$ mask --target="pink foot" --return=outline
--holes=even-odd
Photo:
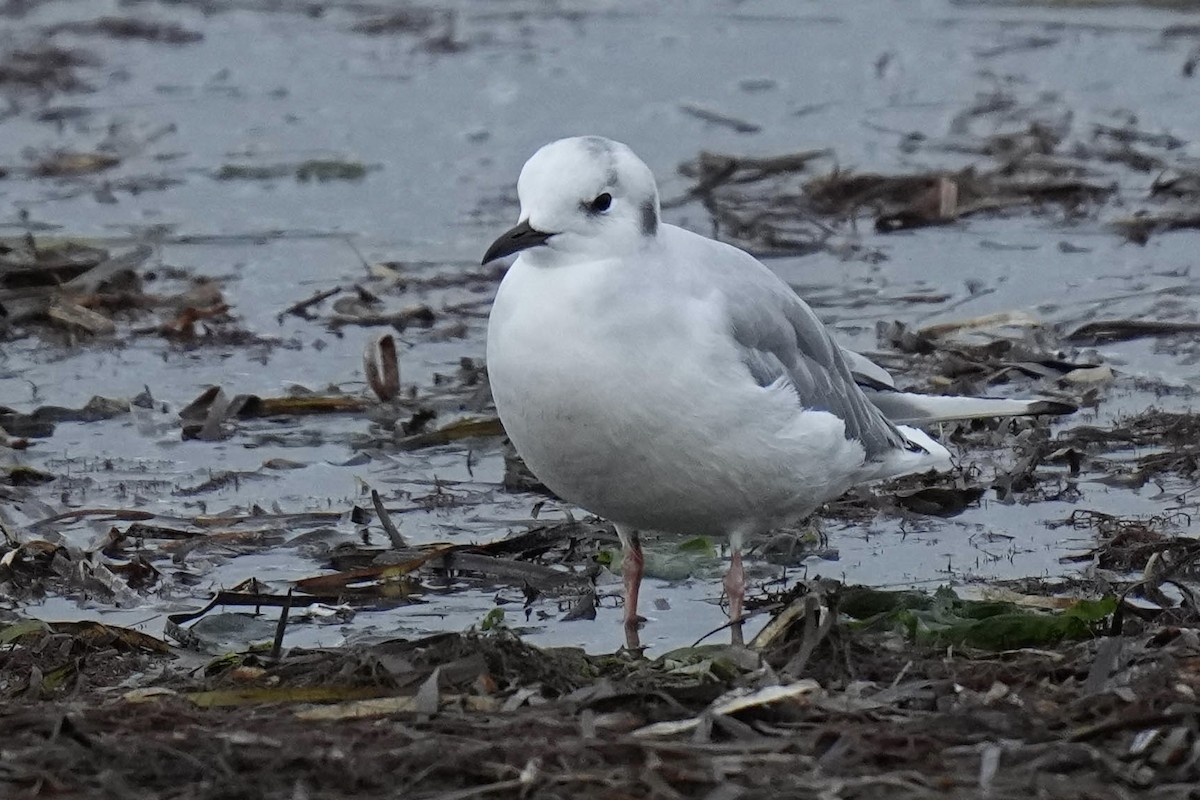
[[[745,579],[740,549],[735,547],[732,552],[731,563],[724,580],[724,585],[730,606],[731,634],[732,644],[736,646],[744,645],[742,626],[742,618],[745,589]]]
[[[637,613],[640,587],[644,572],[644,555],[639,541],[634,540],[626,545],[622,566],[624,585],[624,623],[627,647],[632,650],[640,649],[639,625],[644,620]]]

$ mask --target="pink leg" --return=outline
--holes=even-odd
[[[626,638],[626,646],[630,649],[639,649],[641,645],[638,630],[641,619],[637,612],[640,588],[644,572],[644,557],[638,532],[632,531],[621,537],[624,553],[622,568],[624,583],[624,623]]]
[[[741,620],[743,609],[745,590],[745,579],[740,547],[734,546],[731,555],[731,563],[724,580],[724,586],[730,604],[731,634],[732,644],[736,646],[742,646],[744,642]]]

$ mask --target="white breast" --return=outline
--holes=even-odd
[[[494,400],[509,437],[536,476],[561,497],[601,516],[636,527],[693,534],[720,534],[743,528],[761,529],[807,512],[851,486],[864,465],[862,447],[845,439],[842,421],[825,412],[802,410],[789,386],[760,387],[751,380],[723,326],[721,305],[712,298],[678,292],[675,303],[652,304],[640,289],[645,279],[623,261],[600,261],[563,268],[533,267],[518,260],[501,284],[489,323],[487,359]]]

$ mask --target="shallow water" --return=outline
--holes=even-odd
[[[427,494],[435,476],[472,499],[454,507],[403,515],[403,531],[413,542],[490,540],[523,527],[539,497],[499,492],[503,463],[494,445],[455,445],[351,465],[351,437],[369,429],[364,417],[319,419],[319,443],[261,446],[245,433],[221,443],[181,442],[174,413],[212,383],[234,393],[282,394],[291,384],[353,386],[362,381],[361,350],[377,331],[274,316],[315,291],[364,280],[364,261],[428,262],[448,272],[473,269],[487,243],[516,218],[514,179],[525,158],[542,143],[563,135],[596,132],[629,142],[659,175],[664,197],[678,196],[689,184],[674,169],[700,150],[766,155],[832,145],[841,165],[883,171],[966,164],[962,155],[898,147],[910,130],[945,137],[952,118],[980,95],[1003,89],[1052,116],[1069,115],[1073,135],[1083,138],[1094,121],[1190,136],[1200,128],[1195,81],[1180,74],[1194,40],[1162,33],[1197,17],[1130,6],[1095,10],[942,2],[668,3],[649,10],[618,4],[463,3],[436,3],[453,14],[453,53],[428,46],[443,22],[426,34],[367,35],[351,29],[365,14],[330,4],[318,15],[253,3],[72,3],[45,2],[5,26],[0,49],[26,43],[44,25],[108,14],[175,22],[205,38],[178,46],[60,32],[56,44],[87,48],[100,65],[80,70],[95,92],[53,97],[51,106],[81,106],[87,113],[62,125],[35,121],[41,102],[28,96],[0,124],[0,164],[20,168],[35,153],[113,146],[123,162],[111,171],[81,179],[0,179],[0,234],[97,238],[115,249],[130,241],[154,241],[156,262],[227,279],[225,294],[245,328],[278,344],[184,348],[155,338],[69,347],[33,337],[1,345],[0,404],[27,410],[46,403],[76,407],[95,394],[128,398],[147,386],[167,410],[109,422],[64,425],[28,452],[0,456],[69,477],[37,491],[44,508],[14,511],[24,521],[80,506],[136,507],[183,516],[222,509],[344,510],[362,501],[361,481],[391,496]],[[1131,246],[1094,219],[1067,222],[1054,213],[990,219],[884,237],[862,228],[862,243],[887,255],[881,264],[819,256],[772,260],[770,265],[809,297],[849,345],[873,350],[876,320],[931,323],[1020,308],[1051,322],[1078,323],[1102,308],[1104,317],[1195,317],[1198,282],[1190,272],[1200,238],[1194,231],[1153,237],[1146,247]],[[1044,525],[1082,507],[1123,515],[1159,513],[1174,501],[1153,485],[1129,491],[1083,480],[1077,503],[982,504],[951,520],[929,520],[907,532],[894,520],[825,529],[840,559],[809,562],[806,572],[885,586],[1071,574],[1059,557],[1089,548],[1089,533]],[[283,584],[321,571],[317,561],[292,547],[211,559],[191,597],[149,598],[146,606],[124,610],[51,598],[28,612],[58,618],[98,615],[159,634],[165,611],[200,605],[212,590],[253,576]],[[1186,350],[1143,340],[1098,348],[1121,375],[1097,408],[1100,422],[1146,407],[1187,408],[1188,394],[1161,391],[1195,385],[1200,370]],[[288,643],[336,642],[367,631],[381,635],[464,628],[492,609],[494,591],[467,590],[431,597],[425,605],[358,614],[351,624],[296,626]],[[677,583],[652,581],[643,600],[652,618],[644,639],[656,649],[689,643],[723,622],[716,572]],[[423,392],[466,357],[482,358],[485,318],[463,315],[465,336],[442,341],[419,329],[402,333],[402,380]],[[332,157],[369,165],[361,181],[216,180],[221,166],[292,163]],[[612,649],[620,642],[619,611],[609,598],[594,622],[532,622],[531,640]],[[102,182],[142,176],[169,176],[177,185],[100,202],[94,191]],[[481,296],[466,287],[387,297],[389,308],[425,301],[437,310]],[[174,492],[223,469],[257,472],[257,477],[185,499]],[[759,127],[751,134],[703,121],[680,109],[684,103],[715,110]],[[695,203],[668,212],[669,220],[707,233],[708,215]],[[107,526],[76,523],[59,528],[69,542],[85,546]],[[1124,196],[1142,196],[1153,174],[1118,173]],[[893,298],[933,288],[951,296],[939,304],[901,304]],[[260,470],[273,457],[305,462],[303,470]],[[354,525],[341,524],[338,535],[354,541]],[[552,502],[541,518],[562,518]],[[1064,254],[1060,241],[1088,250]],[[1190,143],[1175,154],[1198,156]],[[780,570],[758,565],[759,578]]]

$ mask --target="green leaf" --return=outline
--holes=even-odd
[[[704,536],[698,536],[686,540],[680,543],[677,547],[678,552],[697,554],[712,558],[718,557],[718,552],[712,540]]]
[[[1077,618],[1089,623],[1099,623],[1112,615],[1116,611],[1119,604],[1117,597],[1111,595],[1095,600],[1082,599],[1078,601],[1063,612],[1067,616]]]
[[[1008,614],[1033,613],[1021,610],[1013,604],[1001,601],[959,601],[955,604],[958,615],[966,619],[981,620]]]
[[[878,615],[905,609],[926,609],[933,606],[934,598],[927,594],[914,591],[886,591],[863,586],[847,587],[840,593],[838,606],[841,612],[855,619],[868,620]]]
[[[41,687],[43,692],[48,693],[55,691],[63,687],[69,679],[76,674],[76,662],[73,660],[45,674],[43,678]]]
[[[684,675],[704,680],[728,681],[750,670],[739,664],[736,654],[729,645],[699,645],[701,646],[677,648],[658,657],[655,661],[667,674]]]
[[[40,620],[26,619],[11,624],[0,629],[0,645],[13,644],[25,636],[37,633],[48,633],[50,629],[48,625]]]
[[[993,650],[1046,646],[1066,640],[1083,639],[1097,635],[1097,627],[1117,609],[1116,597],[1078,601],[1062,613],[1051,613],[1006,602],[962,600],[948,587],[939,588],[932,596],[914,592],[888,592],[861,587],[849,587],[842,592],[841,611],[858,621],[849,623],[853,629],[898,629],[914,641],[933,646],[953,645]]]

